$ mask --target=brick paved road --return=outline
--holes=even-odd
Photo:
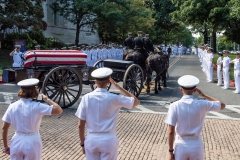
[[[119,138],[119,151],[118,160],[166,160],[168,155],[167,150],[168,150],[167,139],[167,125],[163,123],[165,115],[134,113],[121,112],[119,115],[117,130],[117,134]],[[85,159],[81,152],[81,149],[79,143],[77,127],[77,119],[74,115],[77,109],[65,109],[63,114],[59,116],[46,116],[43,118],[40,130],[43,142],[43,154],[42,159],[47,160],[73,160],[77,159],[80,160]],[[203,131],[203,138],[205,146],[205,159],[210,160],[240,160],[240,133],[239,131],[240,125],[239,121],[212,119],[206,119]],[[0,105],[0,117],[2,117],[8,105]],[[0,160],[10,159],[7,155],[0,153]],[[11,128],[10,133],[10,138],[13,134],[13,131]],[[1,150],[3,146],[1,142]]]

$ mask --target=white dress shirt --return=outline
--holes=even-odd
[[[98,88],[94,90],[94,91],[87,94],[83,96],[83,97],[77,111],[75,115],[80,119],[82,120],[86,120],[87,125],[86,127],[88,132],[95,133],[101,132],[114,133],[116,130],[117,115],[121,107],[124,107],[129,109],[133,108],[134,98],[130,97],[125,97],[127,96],[113,94],[107,91],[107,89]]]
[[[183,136],[201,136],[202,129],[204,120],[206,115],[209,111],[219,111],[221,108],[221,103],[218,101],[197,100],[191,95],[184,95],[180,100],[175,102],[170,105],[167,116],[165,122],[166,123],[173,126],[176,126],[176,134],[182,137]]]

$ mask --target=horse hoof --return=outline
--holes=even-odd
[[[155,90],[155,94],[158,94],[160,92],[156,91]]]
[[[147,89],[146,92],[149,93],[150,93],[150,89]]]
[[[166,88],[168,86],[166,85],[162,86]]]
[[[162,88],[158,88],[159,92],[161,89]]]

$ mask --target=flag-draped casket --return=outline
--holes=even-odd
[[[77,65],[81,65],[86,64],[87,54],[77,50],[33,50],[31,51],[27,51],[24,55],[24,67],[35,66],[54,65],[70,65],[72,64]]]

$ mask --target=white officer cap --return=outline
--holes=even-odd
[[[26,79],[21,81],[16,84],[19,86],[21,86],[21,88],[26,89],[30,89],[35,87],[39,82],[39,80],[35,78],[29,78],[31,79]]]
[[[36,45],[35,48],[40,48],[40,45]]]
[[[21,45],[15,45],[16,48],[21,48]]]
[[[101,67],[103,68],[99,68],[95,70],[91,73],[91,76],[97,80],[105,80],[109,79],[109,78],[113,71],[112,70],[112,69],[105,67]]]
[[[229,53],[229,51],[227,50],[223,50],[223,53]]]
[[[185,75],[183,76],[178,79],[178,83],[183,89],[187,90],[191,90],[195,88],[199,83],[199,79],[197,77],[190,75]]]

